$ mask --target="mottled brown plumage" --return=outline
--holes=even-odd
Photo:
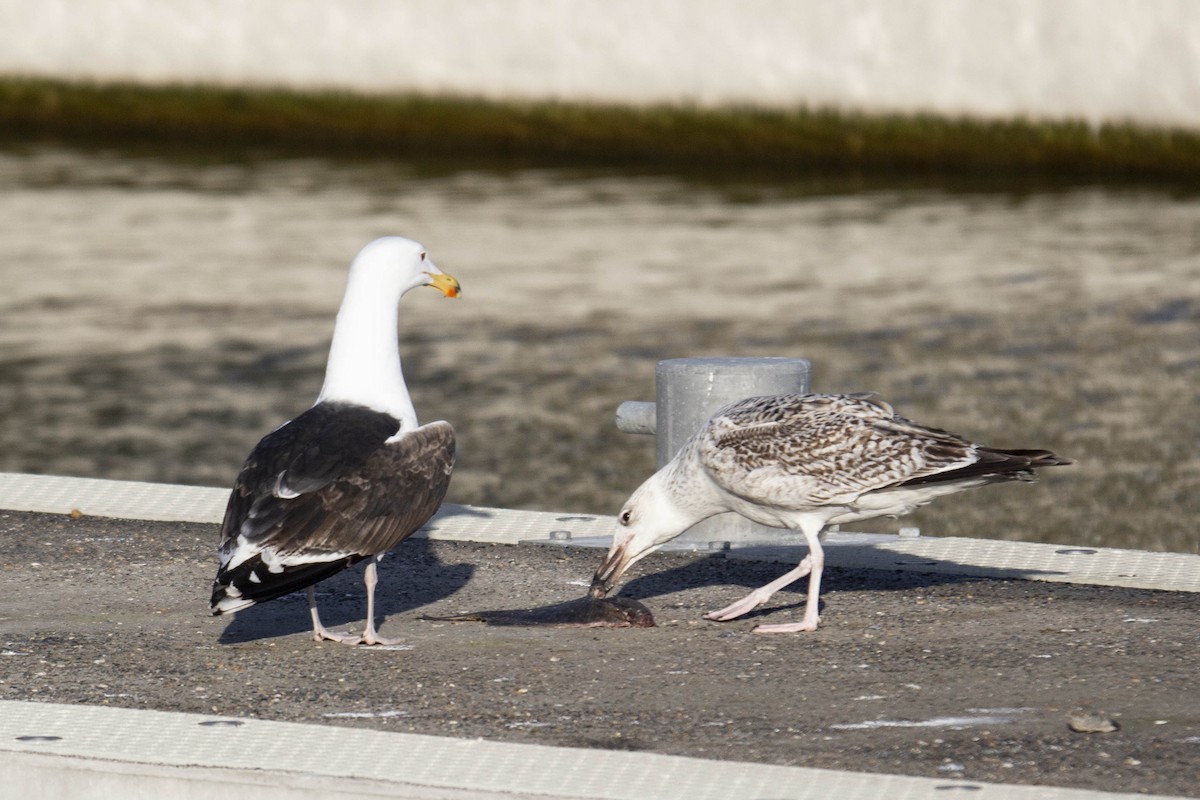
[[[894,491],[906,487],[973,480],[991,481],[1032,478],[1032,468],[1070,463],[1047,451],[1013,451],[983,447],[948,431],[922,425],[897,415],[890,405],[863,393],[844,395],[809,394],[751,398],[721,409],[687,446],[696,448],[701,463],[722,488],[744,499],[797,510],[842,505],[855,509],[864,496],[873,496],[870,508],[881,495],[889,492],[904,509],[894,513],[912,510],[906,497],[919,502],[920,495]]]

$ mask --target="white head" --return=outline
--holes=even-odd
[[[672,539],[678,536],[706,516],[681,507],[671,491],[669,464],[645,481],[630,497],[619,514],[612,544],[605,560],[597,570],[592,581],[591,592],[594,597],[603,597],[631,565]]]
[[[364,246],[351,264],[347,288],[366,285],[373,294],[398,299],[406,292],[419,286],[432,286],[448,297],[461,296],[461,288],[455,278],[444,273],[435,266],[420,243],[399,236],[390,236],[377,239]]]
[[[449,297],[460,297],[461,289],[456,279],[437,268],[419,243],[400,237],[384,237],[371,242],[360,251],[351,264],[345,295],[338,313],[323,386],[317,400],[350,402],[390,414],[400,420],[402,432],[417,426],[417,418],[402,374],[397,337],[398,302],[405,293],[419,286],[431,286]]]

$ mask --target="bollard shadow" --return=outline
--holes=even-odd
[[[457,516],[488,517],[487,512],[447,504],[426,526],[388,552],[378,564],[378,583],[375,593],[376,624],[382,636],[389,636],[387,617],[410,611],[454,595],[472,578],[476,567],[467,563],[448,564],[438,558],[423,532],[438,521]],[[237,644],[307,632],[312,629],[305,591],[301,591],[236,612],[217,640],[222,644]],[[366,593],[362,575],[368,561],[364,561],[314,586],[316,600],[322,623],[330,629],[361,631],[366,615]]]

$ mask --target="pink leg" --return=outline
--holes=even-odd
[[[817,630],[819,622],[819,603],[820,585],[823,568],[823,551],[819,543],[814,541],[815,547],[810,551],[811,567],[811,572],[805,609],[802,620],[797,623],[788,623],[765,625],[759,625],[753,629],[753,633],[785,633]]]
[[[705,614],[703,618],[718,621],[728,621],[744,615],[768,600],[774,593],[810,573],[813,561],[811,553],[801,561],[798,566],[766,585],[751,592],[740,600],[722,609]]]
[[[361,642],[368,645],[395,645],[400,643],[400,639],[384,639],[378,636],[376,630],[374,622],[374,591],[378,582],[376,566],[377,560],[372,559],[365,568],[364,579],[367,595],[367,613],[366,626]]]
[[[307,591],[310,612],[313,624],[313,639],[317,642],[328,640],[349,645],[354,645],[362,642],[362,637],[347,633],[343,634],[331,631],[323,626],[319,617],[313,588],[310,586]]]

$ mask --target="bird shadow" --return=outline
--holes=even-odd
[[[467,563],[448,564],[441,561],[433,552],[429,539],[412,537],[402,542],[386,554],[377,567],[379,580],[375,594],[375,616],[381,635],[388,635],[385,618],[436,602],[457,593],[473,577],[475,566]],[[305,592],[297,592],[269,602],[252,606],[236,613],[218,638],[221,644],[235,644],[311,631],[312,627]],[[364,561],[316,585],[315,595],[322,622],[328,628],[339,628],[348,624],[355,630],[361,630],[366,614],[366,595],[363,581]]]
[[[724,553],[715,553],[672,568],[636,577],[623,585],[617,595],[644,602],[658,597],[692,589],[721,586],[731,588],[731,601],[776,579],[795,566],[807,552],[806,548],[796,547],[794,561],[768,561],[749,558],[727,558]],[[826,548],[826,564],[822,580],[822,598],[844,592],[875,591],[904,591],[950,585],[960,585],[995,579],[1012,579],[1027,580],[1046,571],[1021,569],[991,569],[981,572],[963,564],[962,572],[948,571],[955,562],[929,560],[927,565],[940,571],[923,571],[911,568],[840,567],[833,564],[839,551],[844,553],[856,545]],[[805,577],[778,591],[769,603],[743,615],[744,620],[805,606],[809,580]]]

